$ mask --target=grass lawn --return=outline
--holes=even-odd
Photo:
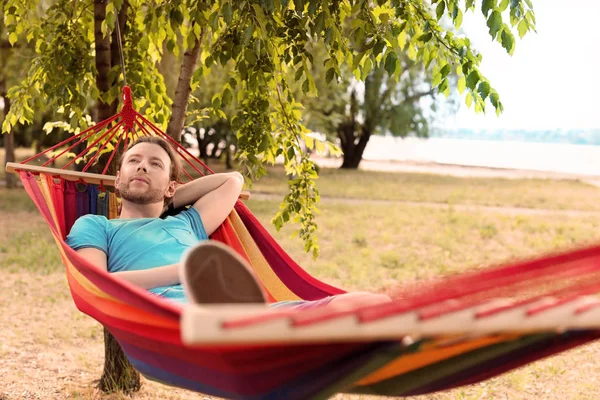
[[[338,169],[321,169],[318,186],[322,197],[351,198],[381,200],[395,200],[451,204],[462,204],[557,209],[600,210],[600,190],[593,186],[577,180],[518,179],[492,178],[467,178],[418,173],[376,172],[359,170],[355,171],[345,171]],[[286,177],[282,168],[270,168],[267,176],[253,184],[252,191],[285,194],[287,189]]]
[[[322,195],[337,198],[361,198],[366,200],[352,203],[333,200],[323,201],[318,221],[321,257],[314,261],[303,250],[303,244],[291,236],[296,227],[288,225],[278,233],[269,222],[278,207],[278,200],[250,199],[248,205],[291,256],[318,278],[349,290],[385,291],[401,282],[410,282],[523,257],[579,246],[600,240],[600,212],[581,216],[560,214],[559,209],[599,210],[600,189],[575,181],[476,179],[464,179],[429,175],[323,170],[320,184]],[[0,323],[4,328],[0,332],[0,399],[40,398],[121,399],[123,395],[104,396],[94,391],[92,382],[100,376],[103,364],[102,328],[96,322],[76,310],[70,297],[60,258],[48,229],[22,189],[10,191],[0,188],[0,270],[3,278],[0,284]],[[416,399],[600,399],[600,387],[595,378],[600,372],[600,362],[595,362],[599,345],[592,344],[534,364],[483,383]],[[135,399],[198,399],[202,396],[145,381],[142,391],[134,395]],[[488,210],[458,208],[454,205],[479,205],[518,206],[556,210],[543,215],[493,212]],[[271,176],[256,184],[252,190],[271,193],[283,193],[285,186],[276,178],[282,174],[274,169]],[[370,202],[367,200],[389,199],[449,203],[447,207],[433,208],[417,204]],[[336,399],[373,399],[377,397],[337,395]]]

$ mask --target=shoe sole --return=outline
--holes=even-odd
[[[190,249],[185,255],[181,263],[180,277],[186,293],[192,302],[202,304],[260,303],[266,303],[266,298],[261,288],[247,264],[242,258],[227,246],[219,242],[213,241],[206,241]]]

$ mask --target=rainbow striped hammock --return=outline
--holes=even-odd
[[[113,183],[114,177],[104,174],[79,173],[30,165],[33,157],[20,164],[7,164],[7,171],[18,173],[26,190],[49,225],[63,259],[73,299],[79,310],[97,320],[112,333],[135,368],[148,379],[214,396],[241,399],[293,399],[326,398],[338,392],[406,396],[435,392],[484,380],[544,357],[584,344],[599,337],[600,301],[593,295],[600,291],[600,247],[594,247],[454,276],[401,289],[390,304],[352,310],[343,313],[325,309],[299,310],[269,309],[262,306],[211,307],[183,306],[161,299],[95,268],[65,244],[64,238],[75,218],[96,209],[112,217],[116,217],[114,195],[103,188]],[[302,299],[312,300],[344,292],[312,277],[292,260],[261,225],[242,202],[238,201],[233,212],[211,238],[228,244],[249,260],[272,301]],[[201,172],[195,165],[200,162],[133,109],[129,88],[124,89],[124,107],[118,114],[56,146],[61,147],[75,141],[63,151],[69,151],[85,140],[98,152],[88,160],[87,169],[110,142],[115,149],[140,135],[159,135],[171,141],[185,161]],[[76,190],[77,181],[85,183],[85,191]]]

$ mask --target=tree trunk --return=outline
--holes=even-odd
[[[9,162],[15,162],[14,141],[14,133],[8,133],[4,135],[5,159],[4,165]],[[5,176],[6,188],[11,189],[17,187],[17,177],[12,173],[6,173]],[[5,106],[7,99],[5,97]]]
[[[232,164],[233,159],[229,141],[227,137],[225,139],[225,150],[224,148],[226,158],[225,159],[226,169],[228,170],[232,170],[233,168],[233,162]]]
[[[371,135],[371,132],[363,126],[360,127],[361,133],[358,139],[358,143],[356,143],[356,133],[353,124],[344,124],[338,131],[338,137],[340,138],[343,155],[343,162],[340,168],[345,169],[358,169],[360,163],[365,149]]]
[[[4,135],[5,159],[4,165],[9,162],[15,162],[14,135],[14,133],[9,133]],[[0,82],[0,97],[4,99],[4,117],[8,114],[10,110],[10,100],[7,96],[6,89],[6,80],[2,79]],[[17,179],[15,175],[11,173],[6,173],[5,176],[6,188],[16,188]]]
[[[203,159],[204,163],[208,166],[208,160],[207,147],[210,142],[208,139],[208,132],[206,129],[204,139],[201,138],[200,128],[198,126],[196,129],[196,136],[198,144],[199,156],[197,157]]]
[[[104,372],[98,384],[98,388],[105,393],[120,392],[129,393],[139,391],[141,387],[140,374],[135,370],[126,357],[117,341],[108,330],[104,327],[105,359]]]
[[[107,92],[110,88],[110,84],[108,76],[111,66],[111,49],[110,38],[108,34],[103,35],[101,28],[103,22],[106,16],[106,0],[94,0],[94,23],[95,45],[96,56],[95,57],[95,65],[97,70],[96,83],[98,89],[101,95]],[[97,105],[98,122],[106,119],[112,116],[111,105],[105,103],[99,98]]]
[[[172,115],[170,119],[166,133],[179,143],[182,130],[184,125],[191,89],[191,78],[196,66],[201,47],[202,40],[204,36],[204,31],[203,29],[199,39],[197,38],[193,48],[189,49],[185,52],[175,93],[175,96],[172,108]]]
[[[129,362],[116,340],[108,330],[104,329],[105,355],[105,361],[104,370],[98,386],[104,392],[122,391],[127,393],[138,391],[141,386],[139,374]],[[108,76],[112,63],[113,55],[111,51],[111,44],[109,35],[103,35],[101,27],[106,15],[106,0],[94,0],[94,24],[96,57],[95,59],[97,71],[96,84],[101,95],[107,92],[112,84],[109,80]],[[117,101],[114,105],[104,103],[101,99],[97,104],[97,114],[98,122],[109,118],[115,114]],[[119,14],[118,23],[125,22],[128,4],[125,2]]]

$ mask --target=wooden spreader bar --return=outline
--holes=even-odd
[[[82,181],[90,184],[114,187],[116,176],[75,171],[24,164],[10,162],[6,164],[6,172],[11,173],[18,174],[19,171],[29,171],[33,173],[41,173],[63,178],[63,179],[71,181]],[[242,191],[239,197],[243,200],[248,200],[250,197],[250,191]]]

